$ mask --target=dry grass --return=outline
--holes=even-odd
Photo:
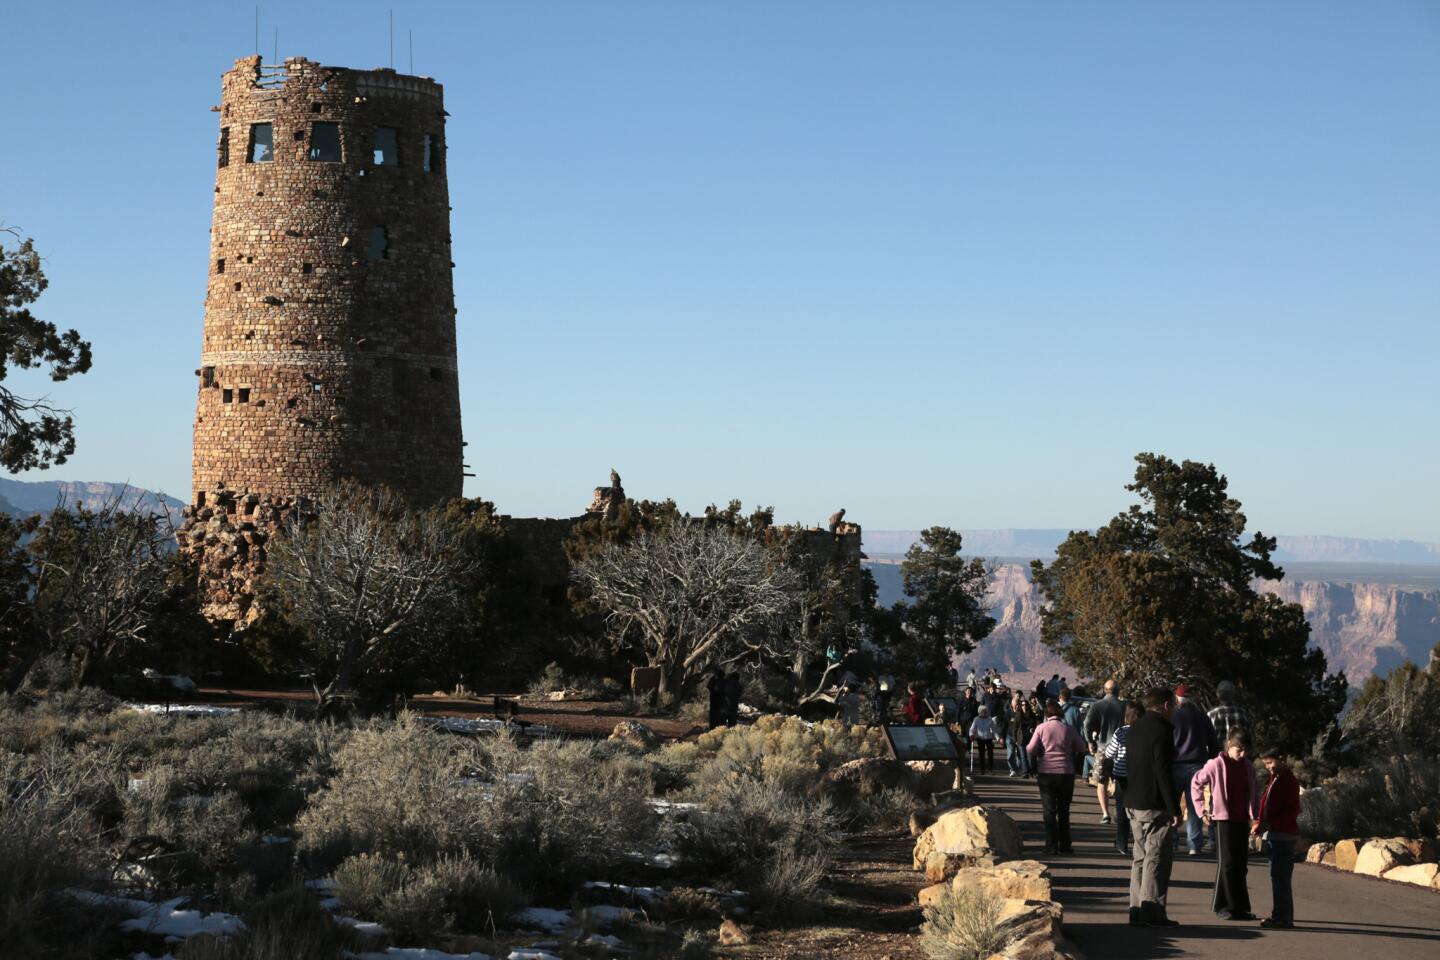
[[[936,904],[924,909],[924,921],[921,928],[921,946],[932,960],[984,960],[999,950],[1005,940],[999,928],[999,920],[1002,904],[998,898],[983,890],[969,887],[958,889],[947,888]]]

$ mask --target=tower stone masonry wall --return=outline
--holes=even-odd
[[[190,520],[181,541],[201,560],[202,582],[230,585],[212,596],[212,614],[234,620],[249,607],[244,587],[263,564],[266,525],[345,479],[391,487],[416,504],[432,504],[460,495],[463,475],[442,86],[427,78],[323,66],[300,57],[280,67],[263,67],[259,57],[247,57],[223,76],[208,284],[194,426]]]

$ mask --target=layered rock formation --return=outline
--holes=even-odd
[[[1422,665],[1428,663],[1431,651],[1440,641],[1440,590],[1421,590],[1386,584],[1287,579],[1257,582],[1257,590],[1276,592],[1284,601],[1301,604],[1312,629],[1311,641],[1325,653],[1331,670],[1343,670],[1355,685],[1373,673],[1385,673],[1406,659]],[[1040,609],[1043,601],[1031,581],[1028,567],[1017,562],[996,565],[989,585],[988,612],[998,621],[990,637],[959,664],[963,668],[993,666],[1008,676],[1072,672],[1040,640]],[[871,561],[868,565],[880,585],[880,602],[887,605],[902,598],[898,564]]]

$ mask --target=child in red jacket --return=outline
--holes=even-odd
[[[1286,763],[1284,752],[1275,746],[1262,751],[1261,758],[1271,776],[1260,801],[1259,818],[1251,830],[1267,841],[1273,898],[1272,916],[1260,922],[1263,927],[1287,929],[1293,927],[1294,915],[1292,884],[1295,849],[1298,838],[1299,789],[1298,782]]]

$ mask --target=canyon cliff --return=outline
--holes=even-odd
[[[1354,686],[1373,673],[1385,673],[1406,659],[1422,665],[1428,663],[1431,651],[1440,641],[1440,590],[1419,590],[1399,585],[1317,579],[1287,579],[1279,582],[1257,581],[1257,589],[1277,593],[1284,601],[1300,603],[1312,628],[1311,641],[1325,653],[1331,671],[1343,670]],[[1042,600],[1031,581],[1029,567],[1015,562],[995,565],[987,599],[988,613],[996,619],[995,631],[962,664],[996,667],[1006,674],[1030,675],[1072,672],[1041,642],[1039,612]],[[872,561],[868,564],[880,588],[880,603],[887,605],[903,598],[898,563]]]

